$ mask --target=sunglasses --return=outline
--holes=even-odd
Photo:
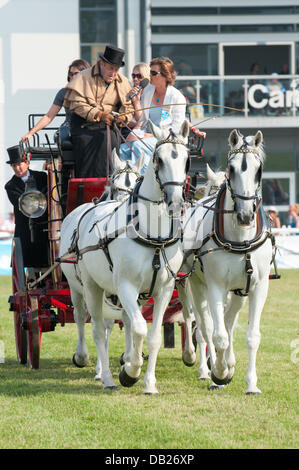
[[[133,79],[138,78],[136,79],[141,79],[144,77],[139,73],[136,74],[132,73],[131,75]]]
[[[150,75],[155,76],[159,74],[161,74],[161,72],[153,71],[155,70],[150,70]]]

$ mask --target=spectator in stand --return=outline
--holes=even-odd
[[[281,224],[276,207],[274,206],[270,206],[268,211],[268,215],[270,219],[271,223],[271,226],[274,228],[281,228]]]
[[[296,205],[295,204],[289,206],[289,216],[290,224],[292,228],[299,228],[299,216],[298,214]]]

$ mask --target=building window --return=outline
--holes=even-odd
[[[160,45],[156,44],[152,46],[152,57],[167,56],[174,62],[175,68],[179,75],[214,75],[218,74],[218,44],[176,44]]]
[[[166,7],[154,7],[150,10],[153,16],[192,16],[197,15],[202,16],[213,15],[235,15],[239,16],[246,15],[291,15],[299,13],[299,6],[292,6],[264,7],[260,6],[256,7],[245,7],[239,6],[237,7]]]
[[[81,57],[86,60],[91,64],[95,63],[107,44],[115,44],[117,39],[116,6],[116,0],[80,0],[80,31],[81,53]]]

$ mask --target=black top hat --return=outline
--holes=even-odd
[[[27,160],[26,155],[27,154],[23,153],[19,145],[17,145],[9,148],[7,148],[7,150],[9,157],[10,160],[5,163],[7,163],[12,165],[13,164],[22,162]]]
[[[100,58],[109,63],[113,65],[115,65],[119,67],[123,67],[125,64],[122,59],[123,59],[125,52],[124,50],[113,46],[106,46],[104,54],[100,56]]]

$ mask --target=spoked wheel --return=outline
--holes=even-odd
[[[27,317],[27,338],[28,346],[29,364],[32,369],[39,369],[40,357],[41,333],[39,323],[39,304],[37,296],[28,296],[28,300],[27,309],[28,312]]]
[[[26,292],[25,275],[24,271],[22,249],[20,239],[16,237],[13,239],[12,250],[12,280],[13,298],[12,309],[14,312],[14,317],[15,337],[17,357],[18,361],[22,364],[27,364],[27,335],[25,330],[22,325],[22,315],[26,310]]]

